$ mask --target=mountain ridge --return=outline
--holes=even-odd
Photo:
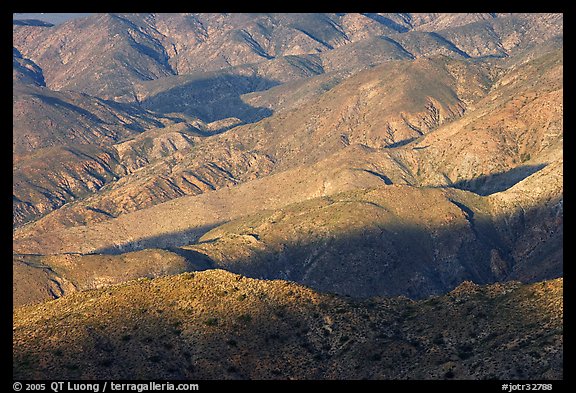
[[[93,379],[106,377],[140,379],[345,379],[361,377],[371,379],[557,379],[563,376],[557,370],[562,361],[562,279],[528,285],[509,283],[484,287],[465,282],[447,295],[416,302],[400,298],[376,298],[361,302],[318,293],[288,282],[252,280],[219,269],[150,280],[141,280],[91,292],[77,292],[53,302],[15,309],[15,333],[14,376],[19,379],[47,377]],[[153,292],[155,297],[141,296]]]

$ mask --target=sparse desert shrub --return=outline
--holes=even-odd
[[[531,158],[531,157],[530,153],[522,153],[520,157],[521,161],[521,162],[525,162],[530,160]]]
[[[376,303],[373,301],[368,301],[366,304],[366,308],[370,310],[375,309],[376,307]]]
[[[97,363],[101,366],[106,367],[111,367],[114,361],[113,360],[113,359],[108,358],[103,360]]]
[[[247,295],[245,294],[240,294],[236,299],[239,301],[244,301],[247,297]]]
[[[217,326],[218,324],[218,318],[210,317],[212,318],[208,318],[205,322],[206,325],[211,326]]]
[[[248,323],[252,320],[252,316],[249,314],[243,314],[238,317],[239,322]]]
[[[272,333],[268,335],[268,339],[273,340],[278,340],[280,339],[280,335],[278,333],[274,332],[275,333]]]
[[[321,83],[320,88],[325,92],[333,88],[338,82],[334,80],[332,80],[325,82]]]
[[[484,339],[484,341],[492,340],[493,339],[497,337],[499,335],[495,332],[490,332]]]
[[[444,337],[440,334],[439,334],[435,336],[434,337],[432,340],[433,343],[437,345],[443,345],[445,344]]]
[[[172,323],[173,330],[172,328],[172,330],[175,335],[179,335],[182,333],[182,329],[181,328],[182,322],[180,321],[176,321]]]
[[[458,350],[457,354],[460,359],[464,360],[469,358],[474,355],[473,354],[473,347],[467,344],[463,344],[463,345],[458,346]]]
[[[382,359],[382,355],[380,353],[376,353],[372,355],[371,354],[370,359],[372,361],[380,361]]]

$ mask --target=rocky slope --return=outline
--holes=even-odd
[[[563,236],[563,174],[562,161],[558,161],[529,176],[507,190],[484,197],[452,189],[423,188],[394,184],[388,179],[388,184],[374,189],[335,194],[237,219],[213,229],[201,237],[196,245],[185,247],[208,255],[217,266],[253,277],[289,279],[322,290],[355,296],[388,295],[425,296],[450,290],[465,279],[481,283],[515,279],[535,281],[562,276]]]
[[[98,14],[56,23],[13,20],[13,229],[14,378],[263,379],[561,379],[563,375],[563,53],[563,14]]]
[[[531,226],[518,224],[514,229],[515,236],[508,238],[498,236],[497,228],[506,226],[501,217],[492,215],[491,207],[486,200],[467,193],[450,190],[426,189],[392,185],[375,189],[336,194],[235,220],[217,227],[202,236],[195,245],[184,247],[207,255],[213,260],[215,266],[251,277],[270,279],[280,278],[304,284],[317,290],[356,297],[401,295],[416,298],[448,292],[465,280],[482,283],[507,280],[511,277],[526,277],[525,269],[529,266],[531,280],[541,280],[562,275],[561,264],[551,262],[552,255],[557,258],[562,255],[562,246],[557,241],[544,247],[549,237],[539,239],[535,248],[546,247],[548,258],[526,261],[521,249],[528,254],[531,246],[516,243],[523,236],[530,237]],[[552,239],[558,240],[557,231],[561,231],[561,220],[550,224],[550,230],[557,233]],[[527,209],[529,215],[537,214]]]
[[[162,117],[129,105],[123,105],[76,93],[66,92],[55,92],[43,87],[15,83],[13,91],[13,152],[18,157],[42,148],[74,144],[110,144],[148,129],[176,122],[171,119]]]
[[[24,58],[20,52],[15,48],[13,48],[13,82],[15,83],[30,84],[40,86],[45,86],[44,76],[43,76],[41,68],[35,63],[29,59]]]
[[[522,74],[520,80],[531,80],[546,64],[507,71],[510,62],[469,64],[441,57],[396,63],[387,56],[395,45],[380,38],[368,37],[335,49],[313,54],[280,56],[252,65],[243,64],[210,73],[196,73],[140,82],[134,85],[143,106],[162,111],[178,111],[199,116],[186,119],[187,129],[208,133],[230,131],[199,143],[199,139],[182,141],[152,159],[132,148],[126,166],[130,177],[105,189],[88,202],[93,208],[106,213],[94,215],[93,211],[71,206],[62,217],[53,217],[49,221],[76,225],[103,220],[180,197],[240,183],[297,165],[313,163],[351,143],[361,143],[373,147],[394,146],[408,142],[469,112],[475,102],[490,93],[482,103],[492,109],[479,111],[451,128],[447,128],[445,142],[425,151],[429,142],[418,144],[400,164],[420,173],[420,182],[437,185],[452,184],[477,191],[482,187],[469,183],[520,165],[538,148],[535,140],[523,141],[516,131],[524,125],[508,120],[533,113],[543,113],[543,105],[553,100],[558,111],[542,114],[528,134],[537,139],[542,130],[556,128],[555,135],[547,130],[549,141],[558,140],[562,90],[557,73],[549,78],[556,90],[546,86],[547,78],[535,86],[515,82],[507,87],[496,81],[505,73]],[[474,139],[489,139],[481,146],[468,146],[470,129],[460,133],[464,139],[452,141],[453,129],[469,128],[493,134]],[[535,16],[525,15],[475,16],[471,19],[485,19],[491,23],[504,18],[513,30]],[[52,209],[35,208],[33,200],[26,200],[17,216],[27,216],[26,221],[38,218]],[[411,29],[437,19],[457,23],[446,15],[415,18]],[[376,20],[402,31],[397,18],[370,15],[361,17]],[[351,59],[365,59],[364,52],[385,56],[355,65],[350,65]],[[231,130],[236,125],[257,120],[272,114],[266,121]],[[372,61],[389,63],[365,72],[356,72],[370,65]],[[505,97],[527,97],[514,100],[506,111],[501,110]],[[488,152],[480,158],[470,159],[469,148]],[[430,52],[403,54],[399,51],[397,59],[420,57]],[[546,18],[548,28],[559,21],[554,15]],[[168,145],[151,135],[149,144]],[[114,143],[118,136],[105,134],[102,138]],[[389,49],[374,44],[374,38],[387,43]],[[525,51],[528,45],[518,44],[515,53]],[[330,55],[339,64],[327,67]],[[471,28],[463,19],[458,29]],[[61,201],[60,191],[48,192]],[[145,170],[132,173],[135,167],[148,166]],[[332,68],[338,71],[313,77]],[[530,35],[532,47],[540,42]],[[500,136],[503,130],[512,134],[508,138]],[[15,42],[20,42],[20,35],[15,31]],[[150,24],[154,17],[142,17]],[[542,39],[555,33],[553,28]],[[134,121],[127,126],[140,127]],[[373,111],[374,106],[387,109]],[[28,210],[37,212],[30,217]],[[430,161],[440,162],[432,167]],[[461,149],[460,157],[453,156]],[[30,191],[16,192],[25,195]]]
[[[445,184],[447,178],[450,184],[485,195],[505,189],[526,175],[534,172],[548,164],[562,158],[563,150],[563,52],[556,48],[518,65],[514,65],[504,72],[485,97],[474,103],[465,116],[412,143],[421,181],[426,184]]]
[[[313,78],[308,84],[309,94],[303,99],[303,87],[297,84],[290,85],[293,97],[284,95],[285,89],[270,92],[268,97],[283,96],[283,102],[275,106],[285,108],[274,115],[257,123],[234,128],[224,133],[181,143],[162,154],[156,154],[154,163],[139,149],[130,148],[130,154],[125,154],[127,146],[137,142],[118,143],[114,146],[119,152],[119,162],[129,173],[120,180],[91,198],[88,203],[93,207],[114,216],[141,209],[184,195],[195,195],[205,191],[248,181],[297,166],[313,164],[351,144],[360,144],[380,148],[404,142],[428,132],[462,115],[469,104],[480,97],[488,88],[490,81],[481,67],[471,66],[445,58],[389,63],[351,76],[333,87],[318,94],[318,87],[328,83],[324,77]],[[90,213],[79,207],[72,206],[56,216],[67,215],[57,220],[63,222],[77,220],[81,223],[89,222]],[[166,130],[154,134],[144,133],[135,139],[148,144],[161,144],[155,138],[166,136]],[[142,170],[132,171],[134,161],[147,164]],[[195,130],[206,131],[206,125],[200,122]],[[457,68],[460,74],[456,76],[451,67]],[[381,111],[371,111],[375,107],[382,107]]]
[[[489,197],[496,215],[501,216],[501,223],[498,227],[498,231],[509,245],[512,258],[521,263],[515,271],[511,273],[510,278],[525,281],[535,281],[544,276],[550,277],[561,276],[563,271],[563,160],[549,164],[541,170],[521,181],[505,192],[496,193]]]
[[[136,166],[132,162],[121,163],[122,157],[111,144],[141,134],[146,130],[162,128],[178,124],[181,128],[188,124],[182,119],[155,114],[132,105],[116,103],[77,93],[52,91],[44,86],[42,69],[13,49],[13,176],[14,224],[18,226],[39,217],[71,201],[99,190],[106,184],[128,173]]]
[[[150,280],[141,280],[99,290],[75,293],[52,302],[18,308],[14,312],[14,355],[13,376],[17,379],[101,379],[400,379],[562,379],[562,373],[562,279],[526,285],[511,283],[482,287],[466,282],[449,294],[417,302],[401,298],[375,298],[361,302],[330,295],[320,294],[303,287],[283,281],[260,281],[217,270]]]
[[[93,255],[65,254],[49,256],[15,254],[13,258],[13,306],[17,307],[26,304],[38,303],[58,298],[76,291],[81,291],[105,287],[122,282],[145,277],[150,278],[181,273],[187,271],[206,268],[206,264],[202,262],[201,258],[197,258],[197,263],[193,265],[182,256],[165,250],[147,249],[147,250],[117,255]]]
[[[211,227],[262,208],[277,209],[295,202],[348,190],[390,184],[405,184],[413,186],[449,186],[471,190],[482,195],[503,191],[545,167],[555,168],[555,176],[562,176],[562,118],[562,56],[559,50],[549,50],[511,69],[501,68],[496,82],[490,83],[490,73],[481,65],[470,66],[442,57],[395,64],[386,64],[351,76],[318,97],[312,90],[313,103],[299,109],[283,111],[258,123],[234,128],[223,134],[195,140],[193,147],[186,147],[121,179],[92,197],[67,206],[14,233],[18,252],[91,252],[119,247],[144,247],[157,241],[163,244],[180,245],[195,241]],[[384,123],[399,135],[383,147],[385,135],[394,136],[381,128]],[[464,115],[450,121],[450,108],[466,108]],[[129,212],[174,198],[173,203],[160,204],[139,214]],[[562,199],[562,187],[554,186],[552,193],[557,202]],[[137,223],[154,216],[153,224],[143,227]],[[382,77],[395,72],[402,76],[399,81]],[[413,142],[397,145],[406,136],[417,137]],[[117,146],[135,146],[137,139]],[[528,211],[536,207],[535,203],[521,207]],[[182,195],[203,193],[212,189],[208,194],[189,197]],[[371,111],[372,107],[386,107],[381,111]],[[110,221],[94,226],[89,222]],[[89,225],[65,229],[79,223]],[[496,221],[500,222],[499,213],[494,213]]]
[[[551,164],[505,191],[483,197],[469,192],[451,188],[414,187],[406,183],[411,180],[409,173],[386,169],[396,168],[393,156],[383,160],[377,152],[349,146],[349,157],[339,156],[308,168],[299,168],[234,187],[193,197],[182,198],[87,227],[75,227],[40,236],[24,236],[14,240],[15,250],[25,253],[99,252],[112,253],[155,247],[175,247],[200,242],[185,248],[205,254],[218,266],[253,277],[290,279],[323,290],[358,296],[401,294],[414,298],[447,291],[467,279],[485,283],[515,278],[531,281],[556,277],[562,274],[562,184],[562,163]],[[296,172],[305,179],[290,188],[286,186]],[[382,178],[377,172],[386,173],[389,177]],[[377,188],[357,190],[368,185]],[[343,194],[337,191],[355,190]],[[310,201],[288,205],[306,199]]]

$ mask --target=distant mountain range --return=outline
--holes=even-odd
[[[92,13],[13,13],[13,18],[14,24],[19,24],[34,23],[34,21],[38,21],[45,22],[50,24],[57,25],[62,23],[73,19],[86,17],[94,14]]]

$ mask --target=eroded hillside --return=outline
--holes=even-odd
[[[16,309],[14,316],[14,377],[18,379],[35,378],[78,379],[363,379],[562,379],[562,279],[528,285],[509,283],[482,287],[466,282],[447,295],[417,302],[401,298],[378,298],[362,301],[322,294],[288,282],[255,280],[218,270],[213,270],[151,280],[141,280],[101,290],[74,293],[52,302]]]
[[[563,375],[563,14],[427,14],[423,13],[309,14],[159,14],[98,14],[70,16],[57,23],[13,19],[13,234],[14,378],[79,379],[561,379]]]

